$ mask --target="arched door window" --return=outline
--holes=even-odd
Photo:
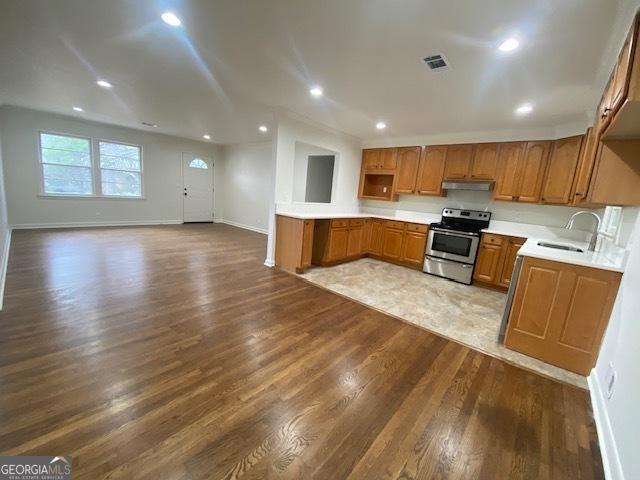
[[[194,158],[189,164],[190,169],[191,168],[202,169],[208,169],[208,166],[206,162],[201,159],[197,158]]]

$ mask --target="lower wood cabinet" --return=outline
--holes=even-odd
[[[333,219],[331,220],[317,220],[314,229],[314,239],[312,259],[313,264],[321,265],[321,266],[339,263],[357,258],[363,255],[366,251],[364,243],[365,229],[365,219]]]
[[[417,267],[422,267],[424,263],[425,250],[426,246],[426,233],[414,232],[406,231],[402,248],[401,259],[404,263],[412,264]]]
[[[621,273],[540,259],[525,257],[520,272],[505,336],[505,344],[508,348],[583,375],[588,375],[596,361],[602,338],[610,315],[621,278]]]
[[[517,253],[520,248],[524,243],[526,239],[518,237],[514,237],[492,234],[483,234],[481,240],[480,244],[474,272],[474,280],[489,285],[499,287],[508,288],[509,286]]]
[[[347,250],[349,235],[349,228],[330,228],[326,251],[326,261],[331,262],[342,260],[347,257]]]
[[[278,215],[276,219],[276,241],[275,262],[276,266],[291,272],[303,273],[305,269],[311,265],[312,259],[314,229],[315,221],[312,219],[300,219]]]
[[[400,230],[394,225],[402,222],[389,222],[385,225],[384,234],[382,256],[388,258],[395,260],[399,260],[402,253],[402,246],[404,234],[404,224]]]

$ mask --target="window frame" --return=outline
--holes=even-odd
[[[94,137],[50,130],[37,130],[37,146],[38,152],[37,156],[39,180],[39,187],[37,197],[52,199],[82,199],[115,200],[146,200],[145,193],[144,156],[144,149],[143,145],[109,139],[101,137]],[[70,137],[88,140],[90,145],[90,154],[92,186],[92,194],[49,193],[45,191],[44,182],[44,173],[42,153],[42,134]],[[99,142],[111,143],[129,146],[138,147],[140,153],[141,196],[109,195],[103,194],[102,189],[102,179],[100,163]]]
[[[96,196],[96,190],[94,166],[93,143],[92,138],[80,135],[69,134],[49,131],[44,131],[40,130],[37,135],[38,149],[39,188],[40,196],[76,198],[91,197]],[[53,193],[47,192],[46,193],[44,183],[44,169],[42,139],[42,134],[76,138],[90,141],[89,142],[90,167],[77,167],[80,168],[90,168],[92,184],[92,194]]]
[[[136,144],[100,138],[96,138],[94,140],[95,144],[94,149],[96,153],[97,160],[95,164],[96,172],[96,176],[99,182],[98,185],[101,198],[115,199],[145,199],[144,171],[143,152],[143,146]],[[140,196],[114,195],[110,195],[102,193],[102,168],[100,162],[101,158],[99,146],[100,142],[135,147],[139,149],[140,157]],[[122,170],[111,169],[111,170],[122,171]]]

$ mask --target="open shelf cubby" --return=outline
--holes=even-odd
[[[362,197],[367,198],[385,200],[391,200],[392,196],[394,175],[390,174],[365,174],[363,180]]]

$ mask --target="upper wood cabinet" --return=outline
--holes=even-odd
[[[443,174],[445,166],[445,161],[447,153],[447,146],[426,146],[423,150],[418,173],[415,192],[421,195],[442,195],[442,186]]]
[[[381,149],[363,149],[363,168],[366,170],[374,170],[379,168],[381,164]]]
[[[473,159],[474,145],[472,144],[463,144],[459,145],[451,145],[447,146],[447,150],[446,157],[444,175],[444,180],[454,180],[465,179],[470,177],[471,165]]]
[[[397,160],[398,164],[396,176],[395,193],[398,194],[412,194],[415,192],[422,151],[422,147],[404,147],[398,148],[397,155]]]
[[[505,345],[509,348],[568,370],[588,376],[596,360],[604,331],[608,321],[620,282],[620,273],[540,259],[525,257],[520,272],[506,331]]]
[[[577,206],[587,204],[587,199],[596,157],[596,153],[599,138],[595,127],[588,129],[583,141],[575,176],[570,199],[570,203]]]
[[[469,177],[473,180],[495,180],[497,171],[500,143],[487,143],[485,144],[477,144],[475,147]]]
[[[517,198],[518,202],[536,203],[539,201],[551,145],[551,141],[534,141],[527,142],[522,160],[517,191]]]
[[[568,204],[570,200],[573,183],[583,138],[581,135],[554,141],[544,182],[541,197],[542,203],[551,204]]]
[[[498,167],[499,172],[494,191],[494,199],[499,200],[517,200],[521,174],[522,164],[526,144],[522,142],[501,143],[499,154]]]
[[[638,13],[620,51],[616,65],[612,73],[612,77],[603,97],[604,103],[599,114],[605,116],[598,129],[605,139],[640,138],[640,49],[637,48],[640,13]]]
[[[386,170],[395,170],[397,166],[397,154],[398,148],[383,148],[381,155],[381,169]]]
[[[365,171],[373,171],[380,170],[391,171],[396,169],[397,165],[397,154],[398,149],[394,147],[395,148],[385,148],[363,149],[363,167]]]

